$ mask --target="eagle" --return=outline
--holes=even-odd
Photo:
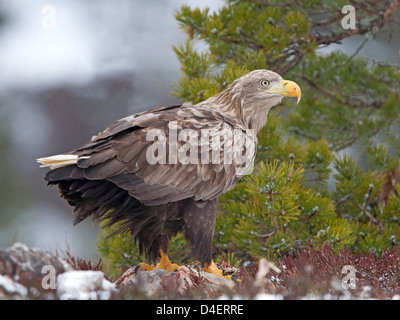
[[[252,71],[236,79],[221,92],[197,104],[187,103],[156,108],[129,116],[116,121],[81,147],[66,153],[37,159],[41,166],[50,168],[44,179],[48,185],[58,185],[60,195],[73,207],[74,225],[89,217],[96,223],[104,220],[105,228],[118,223],[118,232],[129,232],[139,247],[140,253],[153,262],[160,259],[156,267],[173,272],[179,266],[169,260],[168,253],[171,237],[181,232],[192,247],[193,256],[201,262],[205,271],[221,276],[222,272],[212,260],[212,246],[217,210],[217,202],[220,195],[234,188],[240,179],[251,171],[257,150],[257,133],[266,123],[269,110],[281,102],[284,97],[297,97],[297,103],[301,97],[300,87],[293,81],[285,80],[278,74],[272,71],[261,69]],[[153,268],[142,262],[141,269],[149,270]]]

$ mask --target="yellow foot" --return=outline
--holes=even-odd
[[[151,266],[143,262],[139,264],[140,271],[141,270],[149,271],[154,270],[154,267]]]
[[[208,265],[206,264],[204,269],[203,270],[203,271],[214,274],[218,276],[222,277],[226,279],[231,280],[231,276],[230,275],[224,276],[222,270],[217,267],[213,261],[212,261],[210,265]]]
[[[159,263],[154,267],[151,266],[145,263],[141,263],[139,264],[140,268],[140,270],[150,271],[151,270],[158,269],[162,269],[167,271],[172,272],[176,271],[179,266],[178,264],[172,263],[171,262],[166,254],[161,250],[160,251],[161,258]]]

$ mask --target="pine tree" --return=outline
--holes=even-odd
[[[216,253],[225,256],[232,253],[239,259],[254,259],[265,256],[274,258],[306,246],[319,247],[328,244],[335,250],[346,246],[355,252],[370,251],[378,255],[400,243],[400,171],[399,167],[400,147],[400,75],[398,66],[382,61],[372,61],[353,55],[336,52],[324,55],[318,53],[317,48],[339,42],[343,39],[357,34],[365,37],[364,44],[388,24],[399,4],[395,1],[328,1],[312,0],[300,2],[289,0],[272,1],[254,0],[228,0],[218,12],[182,6],[175,16],[182,29],[187,32],[187,41],[173,48],[181,64],[182,76],[175,85],[173,94],[185,101],[197,103],[221,91],[236,78],[254,69],[271,69],[300,84],[303,94],[302,103],[292,108],[293,102],[285,101],[284,105],[270,113],[267,124],[260,133],[255,172],[242,180],[234,190],[219,197],[220,212],[218,216],[214,240]],[[124,253],[140,260],[135,250],[127,252],[126,242],[129,236],[119,236],[121,240],[109,245],[101,238],[98,251],[115,266],[122,263],[120,258],[112,257],[111,251]],[[340,9],[347,4],[353,5],[357,14],[357,29],[343,29],[340,22],[343,16]],[[179,235],[173,242],[172,251],[180,258],[187,248]],[[199,43],[207,44],[205,50],[196,49]],[[355,157],[346,152],[351,148]]]

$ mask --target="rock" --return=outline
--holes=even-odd
[[[164,280],[168,278],[172,273],[162,269],[158,269],[150,271],[141,271],[136,267],[132,267],[127,270],[115,283],[118,287],[128,287],[133,286],[138,292],[138,294],[144,297],[153,297],[163,292],[164,288],[162,284]]]
[[[0,249],[0,296],[14,298],[18,297],[23,298],[30,294],[37,298],[43,295],[55,295],[55,288],[43,287],[43,280],[49,270],[53,272],[54,284],[56,275],[72,269],[65,261],[56,255],[50,253],[37,248],[32,248],[20,243],[16,243],[6,249]]]
[[[180,266],[175,273],[159,269],[148,271],[142,271],[137,267],[130,268],[114,284],[107,279],[103,272],[90,270],[75,270],[79,265],[69,264],[57,255],[36,248],[32,248],[20,243],[16,243],[7,249],[0,249],[0,299],[50,299],[73,300],[90,300],[95,299],[102,300],[126,298],[140,299],[179,298],[188,298],[192,297],[209,299],[214,298],[233,291],[235,287],[235,282],[209,273],[203,272],[193,267]]]
[[[137,267],[133,267],[129,269],[115,282],[118,287],[133,287],[143,296],[147,298],[160,298],[171,295],[171,293],[175,293],[177,297],[182,296],[190,296],[194,292],[204,298],[210,298],[216,296],[222,292],[231,290],[235,287],[235,283],[231,280],[226,279],[212,274],[184,266],[180,266],[176,272],[170,272],[160,269],[148,271],[141,270]]]
[[[100,271],[69,271],[61,274],[57,277],[57,296],[62,300],[106,300],[110,299],[111,295],[116,292],[116,285],[110,282],[104,278],[104,273]]]

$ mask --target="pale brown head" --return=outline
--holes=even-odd
[[[265,125],[268,112],[272,107],[280,103],[284,97],[297,97],[297,103],[301,98],[301,88],[294,82],[289,80],[285,80],[278,74],[269,70],[259,69],[261,70],[255,70],[233,81],[224,91],[202,103],[201,106],[206,106],[211,103],[217,103],[216,107],[222,111],[227,112],[235,116],[245,124],[247,128],[259,130]]]
[[[297,97],[297,102],[299,102],[301,98],[301,91],[299,86],[294,82],[289,80],[285,80],[278,74],[269,70],[259,69],[261,70],[255,70],[235,80],[226,90],[229,90],[239,95],[246,103],[250,104],[249,107],[262,106],[268,105],[270,107],[279,103],[280,103],[283,97]]]

